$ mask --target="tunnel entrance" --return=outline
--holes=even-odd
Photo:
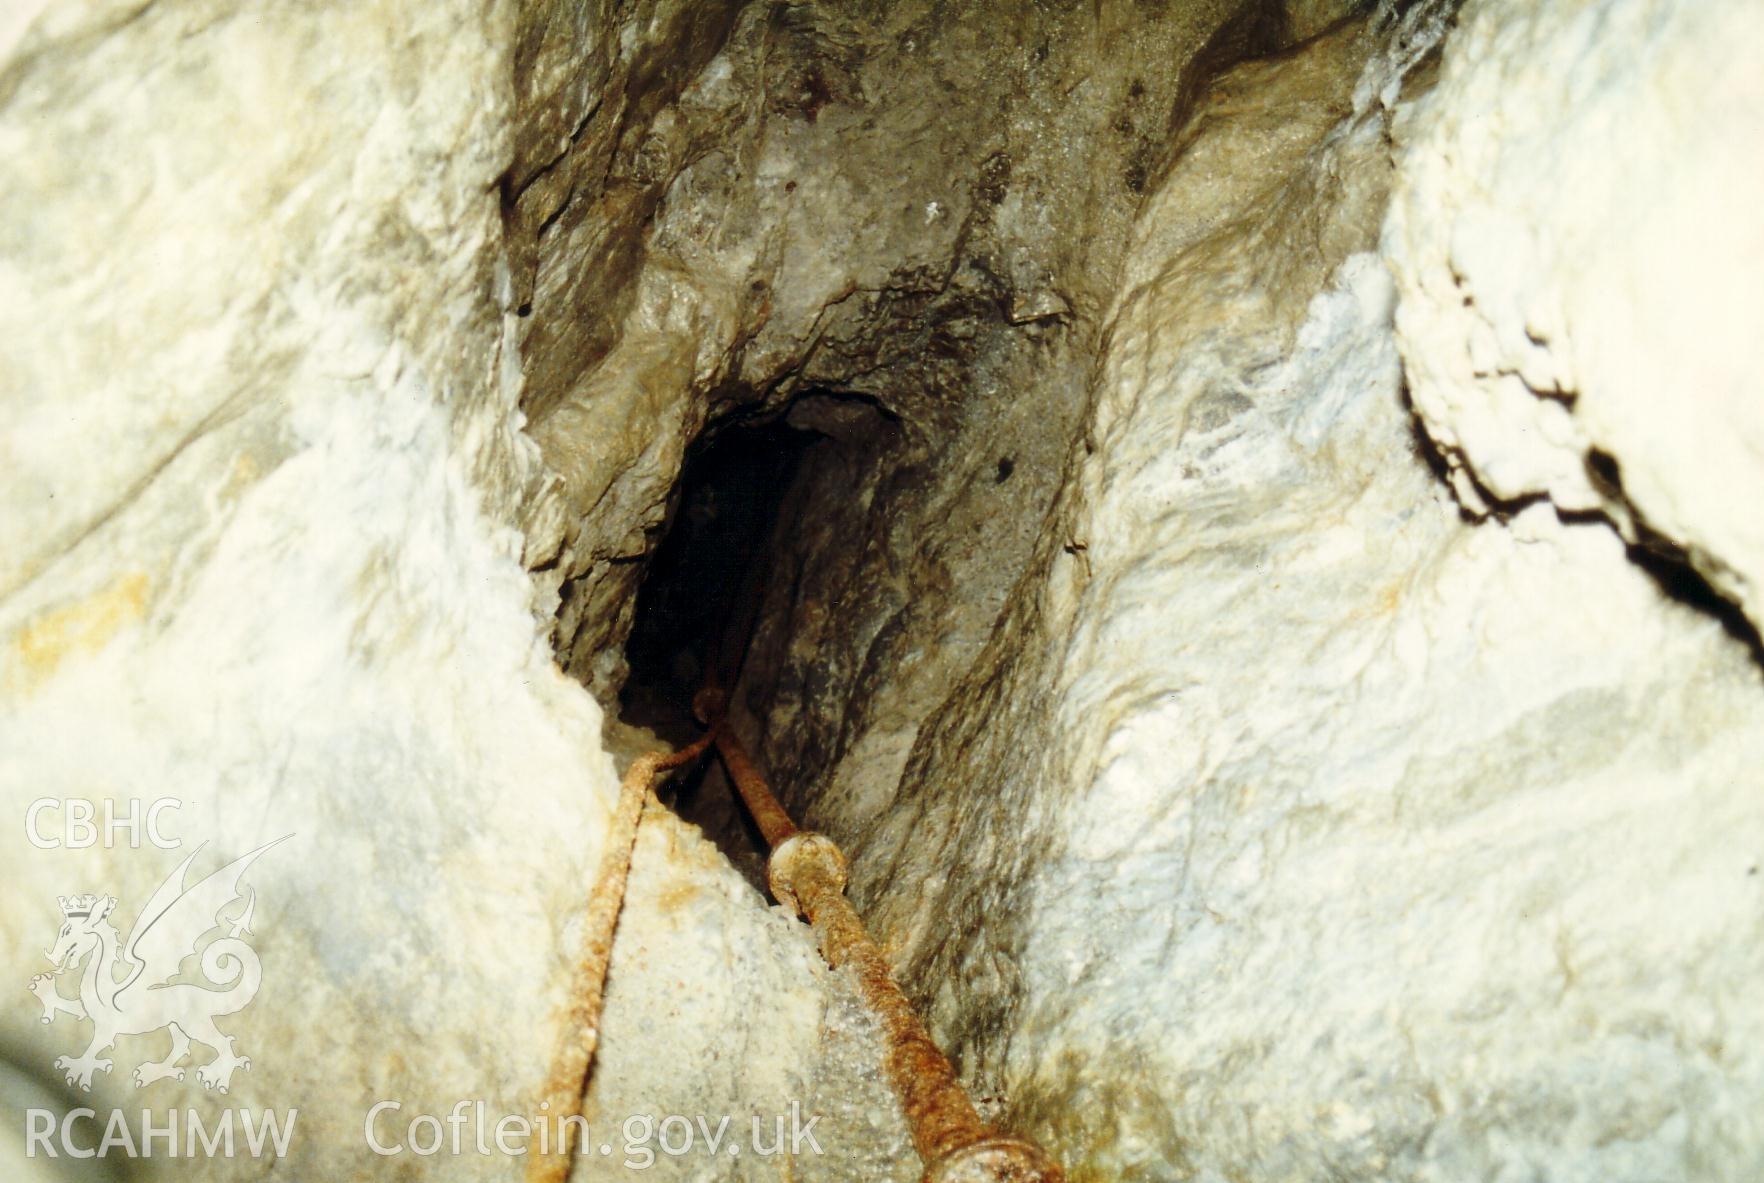
[[[629,673],[620,698],[624,721],[663,732],[670,740],[692,737],[673,734],[688,717],[690,700],[703,681],[705,659],[740,613],[743,588],[752,581],[786,493],[808,447],[825,438],[820,433],[792,427],[781,419],[725,426],[689,454],[681,472],[678,499],[668,531],[654,553],[637,598],[634,622],[625,650]],[[728,681],[740,654],[724,652],[722,679]]]
[[[637,597],[634,622],[624,649],[629,672],[620,695],[620,722],[649,731],[672,746],[683,746],[702,734],[690,711],[691,698],[705,682],[705,661],[718,661],[717,683],[731,688],[740,666],[756,585],[781,506],[809,448],[829,440],[820,432],[791,426],[780,416],[760,421],[726,424],[689,452],[681,472],[677,500],[667,533],[655,550]],[[699,826],[749,880],[764,891],[764,843],[734,795],[718,760],[709,760],[675,781],[671,805],[681,817]]]
[[[616,720],[609,719],[609,746],[630,751],[686,746],[703,733],[690,711],[693,696],[705,683],[705,662],[713,653],[719,663],[714,681],[729,692],[732,717],[742,719],[762,764],[767,762],[766,728],[779,691],[779,636],[791,636],[803,618],[824,623],[830,610],[844,612],[845,593],[813,585],[819,563],[841,567],[845,550],[870,544],[867,522],[887,508],[875,495],[880,473],[894,474],[920,453],[905,422],[871,395],[814,387],[766,415],[721,421],[689,449],[678,478],[668,528],[650,554],[624,650],[627,675],[619,694]],[[674,811],[703,830],[737,868],[764,891],[764,844],[731,790],[719,761],[674,779]],[[819,760],[813,755],[768,770],[818,776]],[[800,674],[788,682],[783,701],[800,692]],[[813,668],[822,659],[816,651],[796,655]]]

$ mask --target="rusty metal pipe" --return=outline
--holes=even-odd
[[[720,689],[708,687],[699,691],[693,702],[694,713],[708,728],[707,737],[716,743],[725,768],[769,848],[774,850],[800,831],[773,794],[744,748],[728,729],[726,721],[726,697]]]
[[[527,1183],[564,1183],[573,1162],[575,1122],[564,1119],[580,1116],[588,1087],[589,1073],[598,1043],[600,1019],[613,940],[626,889],[634,843],[645,803],[652,799],[654,785],[663,772],[689,763],[705,753],[715,735],[708,733],[687,747],[672,753],[657,751],[638,756],[622,778],[620,794],[585,917],[583,940],[570,993],[571,1003],[545,1089],[545,1099],[561,1130],[560,1144],[527,1160]]]
[[[846,857],[826,835],[799,830],[770,790],[728,720],[724,692],[709,686],[696,696],[693,707],[712,738],[734,784],[771,849],[766,871],[773,894],[804,917],[815,930],[824,956],[833,967],[852,966],[865,1002],[881,1021],[886,1046],[885,1068],[909,1123],[916,1148],[925,1167],[922,1183],[1064,1183],[1061,1168],[1032,1142],[996,1131],[983,1122],[948,1061],[920,1020],[843,892],[848,881]]]

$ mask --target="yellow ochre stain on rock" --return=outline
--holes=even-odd
[[[109,586],[80,600],[45,611],[16,634],[12,644],[13,658],[9,689],[25,689],[47,679],[69,655],[100,650],[121,628],[142,618],[148,601],[149,577],[143,572],[132,572],[118,577]]]
[[[715,846],[693,827],[656,802],[652,798],[643,818],[644,829],[658,832],[667,862],[676,866],[707,868],[714,867],[721,857]],[[689,915],[696,907],[703,889],[687,877],[671,877],[655,896],[655,910],[665,915]]]

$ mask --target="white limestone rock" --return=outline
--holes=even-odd
[[[842,383],[924,420],[910,460],[937,472],[817,527],[848,550],[802,586],[863,593],[863,612],[760,635],[821,653],[770,739],[799,790],[822,782],[863,903],[969,1077],[1086,1178],[1735,1180],[1764,1160],[1764,818],[1756,808],[1764,718],[1757,663],[1713,620],[1665,597],[1602,524],[1563,524],[1549,504],[1467,522],[1414,435],[1403,378],[1467,505],[1539,492],[1672,539],[1755,616],[1757,422],[1742,400],[1756,183],[1716,115],[1756,116],[1745,6],[1469,4],[1437,90],[1399,121],[1396,173],[1383,119],[1440,6],[1411,7],[1412,46],[1350,27],[1226,75],[1167,146],[1203,45],[1268,48],[1215,5],[1170,14],[1148,40],[1110,9],[951,24],[912,4],[872,28],[846,13],[798,10],[784,29],[669,3],[556,10],[457,0],[272,7],[90,1],[0,19],[0,206],[0,336],[0,814],[8,818],[0,959],[17,983],[4,1031],[28,1067],[79,1050],[69,1016],[43,1028],[24,982],[44,968],[60,893],[107,890],[129,918],[182,852],[36,849],[23,832],[32,799],[178,796],[173,832],[214,862],[291,831],[252,871],[263,994],[228,1027],[254,1062],[219,1100],[189,1080],[129,1093],[126,1069],[164,1045],[123,1044],[95,1097],[131,1108],[299,1107],[295,1157],[210,1163],[208,1177],[515,1176],[521,1163],[473,1155],[425,1164],[370,1154],[360,1124],[377,1098],[440,1114],[461,1098],[528,1113],[546,1063],[614,776],[593,702],[558,672],[533,620],[559,606],[583,673],[616,671],[621,612],[688,439],[723,401]],[[590,1110],[604,1132],[634,1113],[771,1117],[799,1095],[836,1132],[793,1178],[912,1178],[915,1167],[848,988],[695,837],[663,819],[642,830]],[[725,1157],[662,1159],[656,1175],[775,1176]],[[1584,478],[1592,448],[1617,457],[1622,494]],[[977,240],[1004,275],[957,269],[956,242]],[[1298,3],[1292,28],[1319,32],[1338,10]],[[578,1178],[617,1177],[623,1154],[583,1159]],[[556,470],[522,434],[526,397]],[[1645,399],[1683,386],[1666,416]]]
[[[287,1160],[148,1158],[145,1178],[376,1177],[429,1169],[448,1179],[516,1179],[525,1162],[501,1155],[379,1156],[367,1144],[363,1118],[380,1099],[403,1106],[376,1124],[382,1142],[401,1140],[411,1118],[482,1100],[492,1117],[537,1113],[615,782],[596,704],[558,670],[535,618],[515,509],[545,475],[520,425],[521,364],[497,183],[513,157],[512,10],[503,3],[381,1],[311,6],[64,3],[23,34],[0,67],[0,367],[0,679],[0,959],[12,994],[0,1011],[7,1046],[23,1068],[59,1077],[51,1062],[82,1051],[90,1026],[64,1014],[48,1027],[28,990],[61,923],[58,894],[114,894],[122,932],[181,858],[202,846],[197,873],[286,835],[249,870],[263,986],[251,1004],[219,1025],[251,1060],[217,1097],[194,1074],[132,1089],[134,1065],[166,1054],[166,1034],[122,1038],[87,1097],[101,1118],[76,1136],[92,1145],[111,1110],[181,1112],[299,1110]],[[678,892],[721,891],[711,915],[754,937],[739,964],[701,967],[734,994],[763,987],[776,996],[777,1017],[708,1028],[677,976],[630,966],[614,988],[616,1014],[645,1027],[628,1051],[657,1058],[691,1040],[724,1070],[669,1095],[685,1112],[742,1116],[749,1080],[816,1057],[823,1034],[812,1020],[827,989],[805,930],[765,917],[763,901],[735,879],[664,847],[647,872]],[[177,798],[163,826],[180,848],[37,848],[26,835],[27,806],[38,798],[148,801]],[[629,939],[668,922],[660,906],[641,902],[623,918]],[[883,1114],[883,1136],[851,1152],[899,1144],[899,1114]],[[59,806],[38,818],[54,837],[68,812]]]
[[[795,916],[780,905],[767,909],[720,852],[692,827],[651,809],[640,832],[627,901],[629,921],[615,947],[601,1047],[585,1111],[595,1135],[572,1177],[578,1182],[640,1178],[768,1183],[783,1177],[803,1183],[916,1183],[922,1172],[897,1102],[882,1073],[879,1026],[860,1001],[856,980],[827,968]]]
[[[1764,88],[1754,50],[1764,36],[1764,10],[1753,4],[1661,4],[1638,0],[1539,6],[1523,0],[1470,0],[1446,49],[1439,85],[1402,122],[1402,168],[1384,247],[1403,295],[1396,319],[1416,409],[1453,468],[1453,488],[1473,511],[1543,493],[1565,510],[1603,510],[1631,540],[1662,535],[1758,625],[1764,612],[1764,403],[1759,394],[1757,332],[1764,301],[1764,156]]]
[[[8,209],[0,297],[7,529],[0,799],[9,871],[0,908],[0,957],[17,989],[2,1013],[33,1068],[82,1049],[87,1028],[66,1016],[42,1028],[24,987],[59,925],[56,894],[98,890],[117,896],[123,932],[159,881],[201,843],[198,872],[287,834],[250,872],[264,984],[253,1003],[222,1025],[252,1062],[218,1099],[189,1074],[134,1092],[130,1070],[165,1051],[164,1034],[122,1040],[92,1094],[98,1109],[299,1109],[287,1171],[338,1176],[386,1168],[363,1140],[363,1115],[377,1099],[398,1099],[410,1115],[481,1097],[495,1110],[528,1112],[556,1033],[571,937],[598,850],[613,769],[597,747],[598,710],[554,669],[533,628],[515,532],[494,523],[532,458],[511,415],[519,387],[501,354],[495,178],[505,163],[509,102],[501,12],[494,6],[379,3],[244,13],[224,4],[146,6],[119,25],[106,5],[73,6],[22,42],[8,66],[1,124]],[[37,849],[26,841],[25,805],[36,798],[180,799],[169,826],[181,849]],[[259,1177],[277,1164],[245,1157],[202,1164],[209,1177]],[[469,1159],[456,1177],[509,1177],[508,1165]],[[143,1164],[170,1178],[183,1164],[158,1157]]]

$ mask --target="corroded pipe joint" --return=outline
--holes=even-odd
[[[995,1135],[961,1147],[931,1164],[922,1176],[922,1183],[1064,1183],[1062,1169],[1032,1142],[1009,1135]]]
[[[848,881],[847,862],[837,845],[825,835],[798,830],[721,714],[727,703],[719,690],[709,686],[695,697],[694,708],[709,728],[733,783],[771,849],[766,872],[772,894],[812,923],[830,966],[853,968],[865,1002],[881,1022],[886,1047],[885,1068],[911,1128],[916,1149],[927,1166],[922,1183],[1065,1183],[1060,1168],[1029,1141],[991,1131],[981,1120],[948,1061],[915,1013],[844,893]]]
[[[805,904],[818,891],[829,888],[836,893],[843,891],[848,881],[847,863],[843,854],[833,840],[820,833],[800,831],[783,840],[772,850],[767,863],[768,884],[775,898],[791,907],[801,915],[807,915]]]

